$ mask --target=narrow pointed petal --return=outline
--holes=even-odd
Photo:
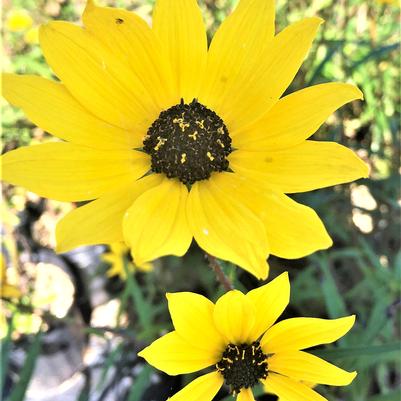
[[[189,230],[185,211],[188,194],[186,187],[176,180],[163,178],[162,182],[156,187],[148,191],[138,198],[125,214],[123,224],[123,229],[125,241],[130,248],[133,257],[136,264],[140,265],[144,263],[169,254],[180,256],[186,253],[190,245],[192,238],[191,232]]]
[[[216,329],[213,318],[214,304],[208,299],[201,295],[189,292],[179,292],[175,293],[167,293],[169,311],[176,331],[187,341],[195,346],[212,352],[218,357],[220,357],[225,348],[225,344],[224,339]]]
[[[234,147],[238,149],[257,151],[272,151],[281,150],[301,143],[315,133],[318,129],[334,111],[343,105],[353,100],[363,98],[362,92],[355,86],[343,83],[325,83],[300,90],[282,98],[261,118],[251,125],[241,130],[232,133]]]
[[[69,213],[59,221],[56,227],[57,252],[65,252],[82,245],[108,244],[119,241],[123,241],[123,217],[127,210],[138,197],[161,182],[161,177],[156,175],[150,175],[138,181],[134,181],[127,185],[106,194],[100,198],[74,210]]]
[[[267,391],[277,395],[280,399],[288,401],[329,401],[306,385],[290,378],[280,375],[274,373],[270,373],[267,378],[264,382],[265,387]]]
[[[304,381],[322,384],[338,386],[345,386],[350,384],[356,376],[356,372],[348,372],[320,358],[302,351],[287,351],[272,355],[269,359],[269,369],[277,373],[290,377],[299,381]]]
[[[256,152],[238,151],[233,153],[231,159],[234,170],[248,177],[252,177],[265,187],[271,188],[286,193],[292,193],[303,192],[349,182],[369,176],[369,168],[352,150],[333,142],[307,141],[287,149],[274,152]]]
[[[236,67],[235,76],[220,75],[219,89],[208,89],[207,94],[215,94],[205,101],[205,104],[223,118],[230,132],[235,136],[236,131],[253,123],[260,118],[276,103],[293,79],[309,50],[313,39],[322,20],[318,18],[307,18],[291,25],[281,32],[265,46],[262,52],[256,52],[255,57],[250,57],[247,61]],[[213,74],[206,72],[208,77]],[[238,50],[241,45],[239,40]],[[200,97],[201,103],[204,98]]]
[[[167,400],[172,401],[211,401],[218,392],[222,386],[224,381],[223,376],[218,372],[212,372],[199,377],[194,380],[177,393]]]
[[[141,146],[142,142],[140,137],[97,118],[77,102],[62,84],[38,76],[9,74],[2,74],[3,95],[11,104],[22,109],[29,120],[39,127],[61,139],[80,145],[102,149],[129,149]]]
[[[157,0],[154,10],[153,19],[153,29],[160,41],[164,49],[174,71],[175,87],[175,103],[179,102],[180,98],[184,98],[187,103],[198,97],[199,90],[205,70],[207,58],[207,41],[206,32],[201,13],[196,0]]]
[[[246,188],[242,188],[241,180],[232,173],[219,173],[212,176],[209,180],[197,182],[192,186],[188,200],[188,218],[191,229],[199,246],[212,255],[231,262],[237,264],[254,275],[258,278],[266,278],[268,271],[268,266],[266,260],[269,253],[266,233],[262,223],[247,205],[250,201],[250,196]]]
[[[150,345],[137,354],[145,359],[149,364],[170,375],[174,375],[190,373],[203,369],[218,362],[213,354],[199,348],[194,347],[177,334],[174,330],[173,332],[168,333],[156,340]]]
[[[61,142],[22,147],[4,154],[1,158],[3,170],[3,179],[7,182],[25,187],[41,196],[63,201],[76,201],[91,200],[97,198],[113,189],[129,183],[145,174],[149,167],[149,157],[141,152],[126,150],[98,150],[68,143]]]
[[[125,60],[136,77],[141,80],[155,103],[162,110],[167,108],[172,105],[175,99],[172,97],[171,76],[171,68],[167,58],[162,56],[161,45],[155,34],[145,21],[134,13],[123,9],[96,6],[93,1],[88,1],[83,16],[83,21],[86,29],[103,43],[118,59]]]
[[[258,288],[251,290],[246,294],[246,298],[253,304],[255,312],[255,321],[251,330],[250,337],[257,340],[277,319],[282,313],[288,304],[290,295],[290,287],[288,273],[285,272],[270,282]]]
[[[294,318],[281,321],[269,329],[263,337],[261,341],[261,345],[264,351],[269,354],[289,351],[300,350],[322,344],[332,343],[346,334],[352,327],[355,321],[355,315],[337,319],[302,318]]]
[[[274,29],[275,9],[273,0],[241,0],[232,14],[223,21],[212,40],[208,55],[207,73],[201,90],[200,101],[223,116],[228,116],[230,109],[230,104],[232,93],[248,64],[254,66],[259,64],[265,49],[274,36]]]
[[[40,44],[49,65],[73,96],[86,108],[99,118],[104,119],[116,126],[133,131],[133,135],[138,135],[141,139],[148,128],[157,117],[160,111],[140,79],[132,73],[129,65],[119,58],[106,46],[83,28],[67,22],[54,21],[40,27]]]
[[[232,290],[220,297],[216,303],[213,316],[215,325],[221,334],[229,343],[238,344],[255,341],[257,338],[251,338],[252,327],[253,327],[255,320],[255,311],[253,305],[244,294],[237,290]]]
[[[248,389],[243,388],[238,395],[236,401],[255,401],[255,399],[251,388],[246,388]]]

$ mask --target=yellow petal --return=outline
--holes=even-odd
[[[242,388],[240,392],[237,397],[236,401],[255,401],[255,399],[252,391],[250,388],[244,389],[246,388]]]
[[[128,183],[145,174],[149,167],[149,157],[142,152],[127,150],[98,150],[68,143],[59,142],[23,147],[7,153],[1,157],[3,172],[3,179],[11,184],[23,186],[41,196],[64,201],[79,201],[95,199],[115,188]]]
[[[356,99],[363,99],[363,93],[353,85],[341,83],[325,83],[300,90],[282,98],[260,119],[250,126],[236,132],[232,133],[233,146],[238,149],[258,151],[271,151],[283,149],[299,144],[312,135],[326,120],[334,111],[346,103]]]
[[[332,245],[332,241],[325,228],[322,222],[314,210],[304,205],[299,204],[283,194],[272,192],[265,192],[265,203],[266,211],[262,217],[268,237],[271,254],[288,259],[300,258],[322,249],[327,249]]]
[[[266,390],[267,391],[277,395],[281,399],[290,401],[327,401],[327,399],[322,396],[303,383],[298,382],[287,377],[273,373],[269,373],[268,377],[264,382]]]
[[[216,257],[235,263],[259,278],[266,278],[268,271],[268,266],[266,260],[269,252],[265,230],[260,220],[246,205],[251,201],[247,188],[243,186],[239,177],[231,173],[219,173],[213,175],[209,180],[197,182],[192,186],[188,200],[188,219],[195,238],[200,247]]]
[[[163,336],[137,354],[145,359],[149,364],[170,375],[175,375],[194,372],[205,368],[218,362],[214,355],[191,345],[181,337],[174,331]]]
[[[166,58],[162,57],[161,46],[155,34],[144,20],[134,13],[126,10],[114,8],[96,6],[93,1],[88,1],[83,16],[83,21],[87,30],[98,38],[118,59],[126,60],[131,70],[139,80],[141,80],[155,103],[162,110],[171,106],[175,100],[172,96],[171,79],[171,68]]]
[[[20,298],[22,294],[21,292],[16,286],[8,284],[4,283],[6,284],[1,283],[0,294],[1,297],[4,298]]]
[[[138,198],[125,214],[123,224],[123,229],[125,241],[130,248],[135,263],[139,265],[148,261],[170,254],[180,256],[184,255],[189,248],[192,238],[191,232],[189,230],[185,211],[188,192],[185,186],[176,180],[169,179],[164,177],[161,183],[156,187],[148,191]]]
[[[251,338],[256,339],[260,337],[277,319],[282,313],[288,304],[290,295],[290,286],[287,271],[270,282],[258,288],[251,290],[246,294],[246,298],[253,304],[255,312],[255,322],[252,328],[250,335]]]
[[[272,355],[269,359],[269,370],[290,377],[299,381],[305,381],[322,384],[340,386],[349,385],[356,376],[356,372],[348,372],[340,368],[313,355],[300,351],[287,351]]]
[[[254,122],[267,112],[277,101],[293,79],[308,52],[319,25],[323,21],[318,18],[308,18],[291,25],[281,32],[265,46],[261,45],[263,52],[255,52],[255,56],[250,56],[248,60],[237,67],[235,77],[222,75],[220,79],[221,90],[208,89],[208,93],[216,93],[214,100],[205,103],[223,118],[230,132],[234,137],[236,131]],[[208,71],[206,76],[212,75]],[[201,102],[203,98],[199,97]]]
[[[228,119],[233,92],[238,86],[238,80],[242,80],[242,75],[250,65],[255,66],[261,62],[265,49],[274,36],[274,29],[275,9],[273,0],[241,0],[233,13],[223,21],[213,38],[208,54],[208,61],[204,84],[201,90],[200,101],[218,113],[230,127],[236,124]],[[235,120],[243,118],[238,115]]]
[[[257,338],[251,338],[252,327],[253,327],[255,320],[255,311],[253,305],[244,294],[237,290],[232,290],[220,297],[216,303],[213,314],[214,321],[215,325],[221,334],[229,343],[238,344],[255,341]]]
[[[97,118],[76,101],[62,84],[42,78],[38,76],[28,75],[2,74],[3,96],[13,105],[21,108],[32,122],[44,130],[60,138],[77,144],[102,149],[128,149],[141,146],[143,140],[138,136],[134,135],[130,132],[117,127]]]
[[[129,65],[120,58],[116,57],[105,45],[84,29],[70,23],[58,21],[54,21],[40,28],[40,43],[48,64],[74,97],[86,108],[98,117],[107,121],[119,127],[133,131],[132,135],[137,135],[142,138],[149,127],[157,117],[160,111],[145,88],[142,81],[132,72]]]
[[[206,32],[201,13],[196,0],[157,0],[154,10],[153,19],[153,29],[160,41],[171,64],[174,73],[175,87],[175,103],[178,103],[180,98],[184,98],[187,103],[198,97],[199,88],[204,74],[207,57],[207,41]]]
[[[341,145],[331,142],[311,141],[309,140],[287,149],[274,152],[263,152],[241,151],[234,152],[230,158],[230,164],[234,170],[248,177],[252,177],[265,187],[270,188],[286,193],[303,192],[348,182],[364,177],[368,177],[369,173],[368,166],[351,150]]]
[[[208,299],[201,295],[189,292],[180,292],[176,293],[167,293],[169,311],[176,331],[187,341],[197,347],[213,352],[216,358],[220,358],[222,353],[227,345],[223,338],[217,330],[214,323],[213,316],[214,304]]]
[[[133,182],[128,185],[106,194],[98,199],[72,211],[59,221],[56,227],[57,252],[65,252],[82,245],[107,244],[123,240],[123,217],[127,210],[137,198],[147,190],[152,188],[160,183],[161,177],[157,175],[150,175],[138,181]]]
[[[347,333],[352,327],[355,321],[355,315],[332,320],[315,318],[294,318],[281,321],[269,329],[263,337],[261,341],[261,345],[264,351],[269,354],[303,349],[322,344],[332,343]]]
[[[211,401],[218,392],[223,384],[224,380],[222,375],[218,372],[212,372],[199,377],[194,380],[173,396],[170,398],[168,398],[168,401]]]

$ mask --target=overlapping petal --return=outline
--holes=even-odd
[[[3,74],[2,78],[3,88],[3,96],[13,105],[21,108],[32,122],[46,131],[60,138],[75,144],[101,149],[128,149],[137,147],[141,145],[141,138],[128,131],[108,123],[91,114],[73,98],[62,84],[38,76],[28,75]]]
[[[362,92],[353,85],[335,82],[317,85],[300,90],[282,98],[261,118],[249,126],[232,133],[234,147],[238,149],[257,151],[272,151],[281,150],[301,143],[315,132],[335,110],[350,101],[363,98]]]
[[[119,241],[123,241],[123,233],[122,228],[123,216],[134,201],[138,197],[161,182],[161,177],[157,175],[150,175],[138,181],[132,182],[104,195],[100,198],[74,210],[69,213],[59,221],[56,227],[57,252],[65,252],[81,245],[91,245],[104,243],[109,244]]]
[[[322,359],[308,353],[300,351],[287,351],[272,355],[269,359],[269,369],[274,372],[290,377],[299,381],[304,381],[328,385],[343,386],[350,384],[356,376],[356,372],[348,372]]]
[[[269,269],[266,260],[269,252],[266,233],[262,223],[253,211],[247,206],[252,200],[246,189],[242,188],[243,184],[240,178],[230,173],[219,173],[212,176],[209,180],[196,182],[192,187],[188,200],[188,218],[191,229],[198,244],[209,253],[222,259],[230,261],[239,265],[259,278],[266,278]]]
[[[15,185],[20,185],[42,196],[63,201],[79,201],[95,199],[112,190],[124,184],[128,184],[145,174],[149,167],[149,156],[141,152],[129,150],[107,150],[94,149],[69,143],[48,143],[20,148],[5,154],[1,157],[3,172],[2,178],[6,181]]]
[[[157,117],[160,111],[142,82],[132,71],[129,65],[119,58],[105,45],[84,29],[71,23],[56,21],[42,26],[40,30],[40,42],[42,50],[49,65],[74,97],[87,109],[98,117],[122,128],[132,130],[134,135],[143,136],[148,128]]]
[[[325,228],[322,222],[314,210],[304,205],[298,203],[283,194],[276,192],[266,192],[264,200],[265,212],[262,217],[268,237],[271,253],[277,256],[290,259],[303,257],[321,249],[326,249],[332,245],[332,241]]]
[[[218,392],[223,384],[223,376],[218,372],[212,372],[199,377],[194,380],[173,396],[167,400],[171,401],[211,401]]]
[[[351,150],[334,142],[308,141],[302,143],[284,150],[273,152],[235,151],[230,156],[230,162],[235,171],[248,177],[254,178],[262,187],[269,188],[286,193],[303,192],[356,180],[356,179],[368,176],[369,172],[368,166]]]
[[[205,95],[200,95],[200,101],[204,101],[206,105],[216,111],[224,120],[231,134],[235,135],[236,131],[256,121],[274,105],[293,79],[310,48],[313,39],[322,20],[318,18],[308,18],[291,25],[281,32],[265,46],[262,52],[255,52],[255,57],[249,55],[248,59],[232,70],[224,71],[225,62],[220,62],[220,55],[215,57],[216,63],[210,62],[206,74],[209,79],[213,79],[217,85],[205,85]],[[231,46],[230,42],[224,43],[213,51],[213,42],[210,49],[210,59],[213,52],[224,46]],[[242,41],[237,39],[238,45],[237,51],[241,52]]]
[[[285,376],[279,375],[274,373],[270,373],[264,383],[267,392],[271,392],[279,396],[280,399],[291,401],[329,401],[306,385],[297,381]]]
[[[144,358],[150,364],[158,369],[163,371],[170,375],[175,375],[194,372],[205,368],[219,361],[212,353],[207,352],[203,349],[197,348],[190,344],[186,341],[174,331],[166,334],[138,353],[138,355]]]
[[[278,277],[266,284],[258,288],[252,290],[247,293],[246,297],[251,303],[255,312],[255,320],[250,333],[249,337],[254,340],[258,339],[277,319],[282,313],[288,304],[290,295],[290,285],[287,271]]]
[[[355,315],[350,316],[337,319],[332,319],[306,318],[302,317],[289,319],[281,321],[269,329],[263,337],[261,341],[261,345],[265,353],[269,354],[290,351],[294,351],[303,349],[322,344],[332,343],[347,333],[352,327],[355,321]]]
[[[196,0],[157,0],[154,10],[153,17],[153,29],[162,44],[163,50],[169,59],[174,72],[173,76],[175,87],[175,103],[179,103],[181,97],[187,102],[189,102],[198,97],[199,90],[205,70],[207,58],[207,43],[206,30],[203,21],[202,15]]]
[[[229,343],[238,344],[255,341],[257,338],[251,338],[252,328],[255,321],[255,313],[254,306],[248,298],[238,290],[232,290],[220,297],[216,303],[213,314],[214,321],[215,325],[221,334]]]
[[[89,0],[83,14],[83,21],[86,29],[103,43],[115,56],[119,60],[124,61],[129,67],[131,71],[143,85],[156,105],[162,110],[171,106],[174,102],[172,87],[172,73],[170,63],[162,53],[162,46],[155,34],[145,21],[134,13],[123,9],[95,6],[93,0]]]
[[[222,354],[226,345],[223,337],[216,329],[213,318],[214,304],[208,299],[201,295],[189,292],[179,292],[177,293],[168,293],[167,296],[169,309],[172,321],[176,330],[186,341],[199,348],[210,351],[218,357]]]
[[[177,180],[173,180],[163,177],[160,184],[146,192],[138,198],[128,210],[125,215],[123,221],[123,228],[124,238],[131,250],[132,255],[136,264],[139,265],[165,255],[171,254],[181,256],[188,250],[192,239],[192,236],[188,226],[186,214],[186,205],[188,194],[187,188]]]

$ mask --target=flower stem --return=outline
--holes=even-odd
[[[222,270],[217,258],[207,253],[205,253],[205,255],[208,261],[209,265],[216,275],[217,279],[226,291],[229,291],[234,289],[233,285],[229,279]]]

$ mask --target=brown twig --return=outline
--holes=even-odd
[[[218,261],[215,257],[207,253],[205,253],[207,259],[210,267],[215,272],[217,279],[227,292],[228,291],[235,289],[234,288],[230,280],[229,279],[222,270]]]

